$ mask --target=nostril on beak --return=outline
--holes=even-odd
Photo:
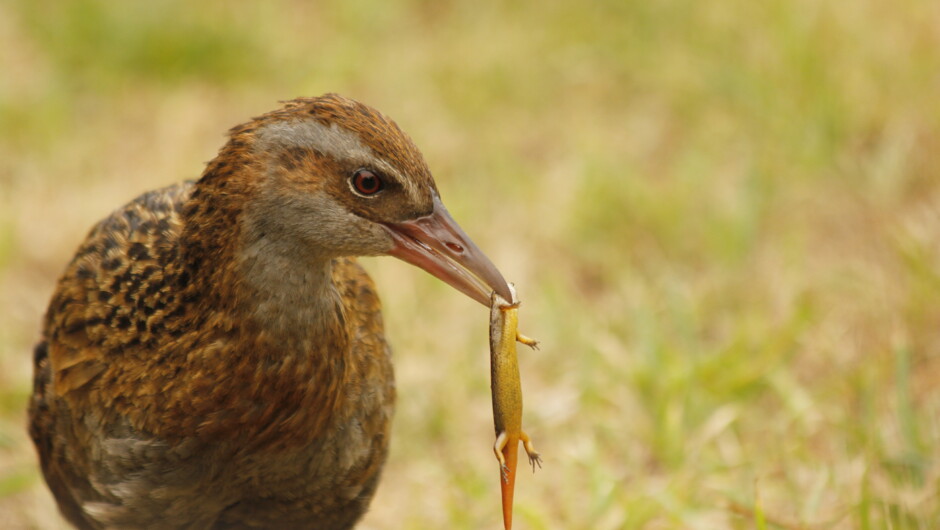
[[[444,244],[448,247],[447,248],[456,253],[463,253],[464,251],[464,247],[456,243],[452,242],[447,242]]]

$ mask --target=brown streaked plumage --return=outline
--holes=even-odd
[[[45,477],[67,519],[79,528],[220,528],[351,527],[368,507],[386,456],[396,388],[375,288],[354,256],[390,254],[424,268],[485,305],[493,289],[509,297],[503,277],[448,215],[420,152],[395,123],[361,103],[332,94],[297,100],[231,130],[230,139],[198,180],[145,193],[95,225],[59,281],[44,321],[42,341],[36,346],[34,391],[30,404],[30,433],[36,445]]]

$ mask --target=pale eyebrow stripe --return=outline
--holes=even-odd
[[[264,152],[286,147],[296,147],[313,149],[342,161],[349,161],[371,167],[396,180],[406,191],[412,200],[417,200],[419,196],[416,184],[388,162],[376,155],[374,151],[363,143],[356,134],[335,124],[326,125],[315,119],[279,121],[264,125],[255,131],[256,138],[254,152]]]

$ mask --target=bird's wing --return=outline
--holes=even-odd
[[[46,314],[41,340],[34,352],[34,388],[29,407],[29,430],[38,450],[44,475],[65,516],[79,528],[91,528],[85,505],[90,502],[109,501],[111,496],[86,473],[89,463],[73,461],[81,454],[71,449],[88,443],[88,431],[72,428],[77,420],[80,425],[102,419],[89,414],[87,397],[94,387],[94,383],[116,358],[142,351],[148,329],[132,319],[132,315],[146,315],[150,310],[142,307],[144,293],[161,283],[163,271],[158,267],[156,255],[172,248],[181,208],[192,186],[189,182],[144,194],[113,213],[93,227],[60,278]]]
[[[111,357],[139,348],[149,337],[148,320],[160,311],[160,307],[147,307],[157,298],[152,295],[165,287],[162,262],[168,258],[168,254],[177,251],[176,243],[181,224],[180,212],[191,187],[189,182],[146,193],[113,213],[95,226],[81,245],[58,283],[46,315],[44,334],[48,342],[48,351],[54,394],[64,396],[83,388],[107,369]]]

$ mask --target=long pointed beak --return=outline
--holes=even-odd
[[[480,250],[451,217],[439,197],[435,197],[433,211],[430,215],[399,223],[388,223],[384,225],[393,237],[395,245],[388,254],[421,268],[489,308],[491,300],[490,293],[494,291],[505,299],[513,299],[508,284],[487,256]]]

